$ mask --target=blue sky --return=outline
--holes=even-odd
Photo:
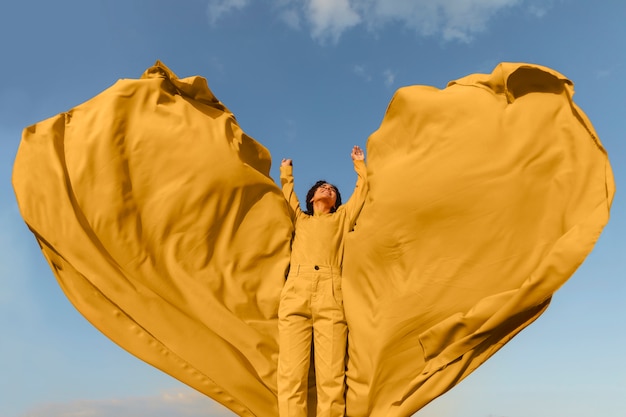
[[[393,92],[402,85],[423,84],[444,88],[448,81],[476,72],[489,72],[501,61],[530,62],[552,67],[575,82],[575,101],[588,114],[609,154],[618,187],[610,222],[592,254],[556,296],[547,312],[457,387],[417,414],[424,417],[589,417],[623,417],[626,406],[626,361],[622,358],[626,339],[626,219],[626,208],[620,185],[626,182],[625,116],[626,70],[626,2],[619,0],[596,2],[578,0],[183,0],[177,2],[160,0],[25,0],[4,2],[0,14],[0,316],[0,416],[5,417],[99,417],[226,416],[231,413],[123,351],[88,324],[65,298],[19,215],[9,179],[22,128],[66,110],[90,98],[122,78],[136,78],[159,58],[180,76],[204,75],[215,95],[233,111],[245,131],[269,148],[275,160],[293,157],[299,195],[320,176],[349,191],[354,181],[349,155],[352,144],[362,145],[378,126]],[[271,173],[277,179],[277,163]]]

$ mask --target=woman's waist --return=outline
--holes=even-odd
[[[310,273],[311,274],[320,273],[324,274],[341,275],[341,271],[342,269],[340,265],[334,265],[323,263],[292,263],[290,266],[289,275],[298,275]]]

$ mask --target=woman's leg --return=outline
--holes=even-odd
[[[307,401],[308,381],[311,353],[312,331],[312,323],[310,307],[310,292],[311,286],[303,276],[290,275],[281,294],[278,325],[279,337],[278,380],[277,379],[279,411],[279,417],[307,417]]]
[[[345,372],[346,360],[347,326],[343,306],[343,301],[341,291],[341,276],[329,274],[328,278],[320,280],[312,302],[314,337],[314,350],[317,391],[317,417],[343,417],[345,413]]]

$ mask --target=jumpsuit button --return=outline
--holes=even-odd
[[[314,268],[315,270],[319,270],[319,266],[315,265]]]

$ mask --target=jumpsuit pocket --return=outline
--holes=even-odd
[[[339,306],[343,306],[343,300],[342,287],[341,283],[342,281],[341,276],[335,276],[335,274],[332,278],[332,283],[333,283],[332,287],[333,297],[335,301]]]
[[[285,281],[285,282],[281,290],[280,297],[281,300],[285,297],[286,293],[293,289],[294,282],[294,278],[293,276],[289,276]]]
[[[291,301],[294,297],[294,279],[288,278],[285,282],[281,291],[280,295],[280,299],[278,311],[279,323],[282,318],[287,317],[291,311],[289,306]]]

